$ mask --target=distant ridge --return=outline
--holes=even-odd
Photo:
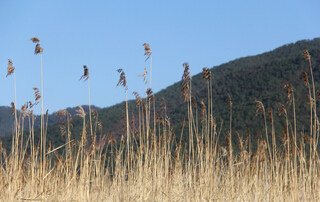
[[[285,104],[286,98],[286,92],[283,87],[286,82],[290,82],[293,86],[296,100],[297,128],[298,132],[308,132],[308,120],[307,89],[303,84],[301,73],[304,71],[310,76],[309,66],[302,56],[302,51],[307,49],[311,56],[316,89],[320,89],[320,38],[316,38],[312,40],[302,40],[295,43],[287,44],[268,52],[253,56],[243,57],[211,68],[213,100],[213,114],[220,130],[220,120],[224,120],[220,136],[222,143],[228,130],[229,120],[229,110],[226,106],[228,93],[231,97],[233,114],[232,119],[233,141],[237,145],[237,133],[244,136],[248,131],[253,139],[260,135],[264,131],[263,115],[254,116],[256,115],[254,100],[262,101],[266,110],[272,109],[274,114],[276,133],[278,136],[282,134],[284,117],[278,115],[277,102]],[[174,133],[180,137],[183,119],[186,115],[187,107],[182,98],[181,93],[181,82],[179,81],[155,94],[156,112],[164,117],[164,113],[160,109],[160,104],[164,99],[167,109],[166,113],[174,129]],[[103,126],[103,131],[99,134],[104,134],[113,133],[119,141],[123,131],[121,130],[122,124],[119,114],[123,113],[123,102],[107,108],[98,109],[99,120]],[[197,109],[199,114],[201,99],[207,106],[207,89],[205,81],[201,78],[204,74],[200,73],[192,77],[192,93],[195,97],[198,104]],[[66,141],[60,135],[59,129],[56,124],[58,117],[50,119],[48,129],[48,139],[57,146],[62,144]],[[8,118],[7,107],[0,107],[0,132],[5,131],[12,131],[12,126],[4,125],[4,119],[13,122],[13,118]],[[74,116],[73,122],[72,137],[79,138],[81,127],[81,120]],[[137,116],[138,112],[135,106],[135,100],[129,101],[129,114]],[[4,143],[10,145],[11,138],[9,135],[1,138]],[[292,118],[292,106],[287,106],[289,119]],[[77,108],[70,108],[69,110],[74,112]],[[194,67],[190,66],[191,71]]]
[[[14,127],[14,115],[12,115],[12,111],[11,107],[4,106],[0,106],[0,137],[11,133]],[[50,125],[56,123],[59,119],[59,118],[55,116],[56,111],[48,115],[48,124]],[[68,108],[64,110],[67,110],[73,117],[76,113],[76,109],[79,107],[71,107],[73,108],[68,107]],[[39,115],[37,115],[35,121],[35,129],[39,128],[40,126],[40,120]],[[84,105],[81,107],[83,107],[86,113],[90,112],[89,111],[89,109],[88,105]],[[98,110],[102,109],[93,105],[91,109]],[[24,128],[28,128],[28,122],[26,119],[25,123]],[[18,114],[20,114],[19,110],[18,109]]]

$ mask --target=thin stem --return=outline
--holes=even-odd
[[[152,55],[150,55],[150,90],[151,88],[151,84],[152,70]]]
[[[88,93],[89,107],[89,114],[90,124],[90,128],[91,136],[93,136],[92,123],[91,115],[91,111],[90,96],[90,78],[88,78]]]
[[[43,156],[42,175],[43,179],[42,184],[43,191],[45,194],[45,183],[44,179],[45,173],[45,167],[46,159],[45,161],[46,155],[46,138],[44,132],[44,123],[43,102],[43,74],[42,57],[42,52],[41,55],[41,133],[42,147],[43,151],[42,158]]]

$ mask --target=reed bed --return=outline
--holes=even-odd
[[[281,144],[277,147],[273,124],[273,111],[268,109],[272,129],[267,131],[266,110],[261,102],[256,100],[258,116],[261,112],[264,116],[266,137],[257,137],[258,151],[251,151],[250,133],[243,137],[238,134],[238,145],[231,144],[235,131],[232,132],[232,100],[229,95],[226,104],[230,111],[230,128],[228,134],[220,134],[212,110],[211,72],[208,68],[203,69],[204,77],[208,90],[207,107],[202,100],[199,116],[197,112],[197,104],[191,93],[191,79],[188,62],[183,64],[182,88],[181,92],[188,109],[188,118],[184,120],[180,139],[174,135],[166,111],[165,101],[161,102],[161,114],[153,113],[153,127],[151,123],[152,105],[155,113],[154,95],[151,88],[146,89],[146,97],[142,98],[135,92],[136,104],[139,110],[139,130],[135,132],[129,120],[127,103],[123,117],[126,135],[118,143],[110,133],[99,138],[95,135],[101,126],[95,113],[91,119],[91,109],[89,113],[90,130],[86,121],[86,114],[80,105],[77,113],[83,120],[83,127],[80,140],[70,140],[71,118],[67,111],[58,111],[57,115],[61,116],[61,131],[66,137],[66,143],[56,148],[45,141],[46,131],[43,125],[41,140],[35,143],[33,124],[35,119],[31,109],[40,100],[39,90],[35,89],[35,103],[30,102],[25,105],[19,118],[15,118],[16,132],[13,139],[11,151],[8,155],[1,145],[0,152],[1,167],[0,172],[0,201],[320,201],[320,165],[317,146],[319,136],[318,121],[315,111],[316,107],[314,84],[309,52],[304,51],[303,56],[309,61],[312,84],[308,83],[307,72],[303,73],[305,84],[309,88],[310,114],[310,134],[297,135],[295,130],[291,135],[287,127],[280,139]],[[124,86],[127,95],[127,83],[124,70],[119,69],[120,77],[118,86]],[[286,82],[288,101],[294,103],[293,87]],[[287,123],[292,121],[295,128],[295,120],[287,120],[288,108],[279,104]],[[29,134],[23,134],[22,126],[25,119],[29,122]],[[146,55],[151,58],[151,50],[149,44],[144,44]],[[187,130],[188,142],[182,141],[183,130]],[[226,138],[226,145],[221,145],[219,141],[221,135]],[[88,69],[84,66],[85,73],[81,78],[89,79]],[[235,146],[239,148],[240,153],[234,153]],[[9,76],[14,69],[7,68]],[[271,143],[268,138],[268,131],[271,132]],[[28,140],[23,143],[24,135]],[[146,81],[146,69],[143,75]],[[12,61],[8,66],[12,67]]]

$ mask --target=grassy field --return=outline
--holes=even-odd
[[[129,119],[129,113],[127,107],[123,116],[125,132],[120,142],[116,142],[111,134],[99,138],[96,133],[101,125],[95,119],[96,114],[90,112],[89,121],[80,105],[77,114],[84,119],[80,141],[70,139],[71,132],[70,117],[67,111],[57,111],[63,123],[60,129],[66,138],[66,143],[56,148],[46,141],[46,127],[44,114],[41,119],[41,137],[39,141],[34,139],[32,107],[43,99],[39,90],[35,88],[35,103],[27,103],[19,118],[13,102],[16,129],[12,142],[12,148],[9,154],[1,147],[0,201],[320,201],[319,154],[318,150],[319,122],[316,113],[316,97],[309,52],[304,50],[303,55],[310,66],[310,72],[302,74],[309,93],[310,111],[306,111],[310,116],[310,134],[297,134],[296,130],[295,103],[293,87],[290,83],[285,83],[290,109],[294,115],[292,120],[287,120],[287,108],[279,104],[281,114],[286,118],[286,127],[283,134],[274,134],[274,127],[268,128],[267,120],[273,125],[274,112],[270,110],[266,111],[261,101],[255,101],[257,116],[264,116],[266,134],[256,138],[258,146],[257,151],[251,151],[250,133],[244,137],[237,134],[239,145],[233,145],[231,139],[233,133],[231,125],[232,121],[232,99],[230,95],[226,105],[230,110],[230,127],[228,134],[221,134],[217,129],[217,123],[212,112],[211,73],[209,69],[203,68],[203,79],[207,81],[208,95],[207,106],[201,101],[201,113],[196,113],[196,104],[191,94],[191,78],[188,64],[184,62],[183,83],[181,92],[188,109],[188,118],[182,121],[181,137],[174,137],[168,116],[151,115],[151,111],[155,109],[154,95],[151,89],[151,73],[145,99],[136,94],[136,104],[139,109],[138,122],[139,129],[134,131]],[[90,107],[90,86],[89,69],[84,65],[84,73],[80,80],[85,79],[88,83],[88,95]],[[127,90],[125,70],[119,69],[120,78],[118,84]],[[150,62],[150,74],[152,69],[152,53],[148,44],[144,44],[145,54]],[[31,38],[37,45],[34,53],[43,55],[39,38]],[[24,135],[22,126],[24,121],[29,121],[29,133]],[[8,76],[15,73],[10,59],[8,65]],[[220,145],[218,141],[220,136],[225,136],[227,145]],[[188,143],[182,139],[183,130],[188,132]],[[163,102],[160,109],[166,114],[166,107]],[[240,153],[233,153],[235,147],[239,147]],[[147,70],[142,76],[146,79]],[[268,139],[268,133],[272,138]]]

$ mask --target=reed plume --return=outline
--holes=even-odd
[[[313,113],[313,117],[310,117],[312,121],[313,118],[314,123],[309,125],[312,127],[312,133],[313,131],[312,137],[313,135],[313,143],[312,147],[313,151],[313,157],[310,157],[310,159],[314,159],[316,155],[317,147],[319,136],[319,134],[317,137],[317,133],[319,130],[317,122],[318,118],[316,112],[317,114],[316,105],[316,97],[314,80],[312,67],[311,62],[311,57],[307,49],[302,52],[302,54],[306,61],[307,60],[308,60],[310,71],[311,78],[313,91],[313,99],[309,90],[309,96],[311,109],[311,113]],[[311,168],[310,167],[310,172],[311,172]],[[309,166],[311,167],[313,166]]]
[[[124,71],[122,70],[124,69],[117,69],[117,72],[120,73],[120,77],[118,82],[116,86],[121,86],[125,88],[126,98],[125,108],[126,112],[126,128],[127,140],[128,154],[128,158],[129,158],[129,154],[130,136],[129,118],[128,112],[128,108],[127,93],[127,89],[128,91],[126,76]],[[129,159],[128,161],[128,167],[130,167],[129,163]]]
[[[271,160],[272,158],[270,147],[267,128],[267,124],[265,110],[263,103],[260,101],[256,101],[254,102],[256,105],[256,113],[255,117],[256,116],[260,113],[262,113],[264,117],[265,132],[267,142],[267,146],[269,153],[270,156],[269,156]]]
[[[210,138],[210,134],[211,136],[211,142],[213,139],[213,125],[208,123],[212,120],[212,93],[211,76],[211,72],[209,68],[204,67],[203,70],[203,79],[205,79],[207,84],[207,90],[208,90],[207,94],[208,99],[207,103],[208,107],[208,112],[206,116],[207,116],[208,124],[207,125],[206,140],[207,142]]]
[[[14,109],[13,113],[15,116],[15,131],[16,137],[17,139],[18,133],[18,124],[17,115],[17,111],[15,106],[17,106],[16,101],[16,85],[15,70],[15,66],[14,68],[12,60],[8,59],[8,62],[7,73],[6,77],[10,76],[12,73],[14,76],[14,89],[15,99],[14,103],[12,102],[11,104],[13,109]]]
[[[150,57],[150,76],[149,85],[149,89],[151,89],[152,85],[151,87],[152,69],[152,54],[150,46],[148,43],[144,43],[143,45],[145,50],[144,55],[147,56],[145,63]],[[147,119],[148,117],[147,124],[147,137],[149,134],[150,121],[151,107],[150,100],[149,98],[147,113]],[[156,115],[155,108],[155,101],[154,94],[152,98],[153,100],[153,115],[154,123],[153,130],[155,134],[156,132],[156,118],[155,113]],[[147,72],[146,67],[145,69],[145,75]],[[146,77],[145,79],[145,80],[147,84]],[[148,93],[147,94],[146,92],[147,96],[149,96]],[[148,92],[148,89],[147,90]],[[154,143],[155,145],[155,142]]]
[[[83,79],[84,79],[84,81],[88,80],[89,78],[89,70],[86,65],[83,65],[84,70],[84,74],[80,77],[79,81]]]
[[[36,55],[40,53],[41,55],[43,51],[43,47],[42,49],[39,38],[35,37],[34,37],[30,39],[33,43],[37,43],[35,47],[34,55],[35,53]]]
[[[90,128],[91,136],[93,136],[92,121],[91,114],[91,110],[90,95],[90,83],[89,74],[89,70],[86,65],[83,65],[84,70],[84,74],[80,77],[79,82],[81,79],[85,79],[83,80],[86,81],[88,80],[88,92],[89,108],[89,116]]]
[[[209,68],[205,68],[204,66],[203,71],[203,79],[207,79],[206,80],[207,83],[210,79],[211,81],[211,73]]]
[[[118,82],[117,85],[117,86],[121,86],[125,88],[126,91],[127,89],[127,82],[126,78],[125,73],[122,69],[118,69],[117,72],[120,73],[120,77]]]
[[[36,55],[40,53],[41,57],[41,130],[41,139],[40,137],[41,143],[41,148],[43,165],[42,166],[42,175],[44,178],[45,173],[46,157],[46,135],[44,124],[44,111],[43,102],[44,97],[43,92],[43,75],[42,58],[43,48],[42,48],[40,43],[40,39],[36,37],[34,37],[30,39],[33,43],[37,43],[35,47],[34,54]],[[45,187],[44,180],[43,181],[42,188],[44,192]]]
[[[9,58],[8,61],[7,73],[6,77],[9,76],[14,73],[15,67],[14,68],[13,63]]]
[[[145,43],[143,44],[145,51],[144,55],[148,56],[146,60],[144,61],[146,61],[150,58],[152,54],[150,46],[148,43]]]
[[[145,59],[145,63],[150,57],[150,80],[149,84],[150,82],[150,87],[148,88],[151,88],[151,84],[152,72],[152,54],[150,46],[148,43],[145,43],[143,44],[145,51],[144,55],[147,56],[148,56],[146,60]],[[146,67],[145,69],[145,75],[147,72]],[[146,77],[145,79],[145,80],[147,84]]]
[[[187,63],[183,63],[184,71],[183,75],[182,76],[182,87],[181,92],[184,98],[184,101],[188,101],[189,96],[190,94],[189,89],[189,87],[190,89],[189,84],[191,80],[191,78],[189,70],[189,64]]]

